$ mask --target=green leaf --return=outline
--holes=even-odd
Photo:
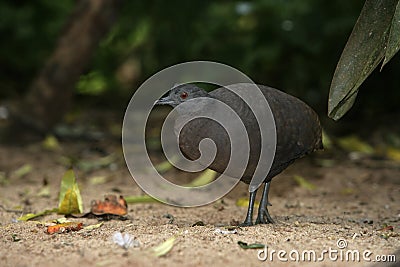
[[[239,198],[236,202],[236,206],[241,207],[248,207],[249,205],[249,198],[247,197],[243,197]],[[253,204],[255,205],[253,206],[257,208],[259,205],[258,201]]]
[[[44,148],[51,151],[56,151],[61,149],[61,147],[56,137],[52,135],[48,135],[43,141],[42,144],[43,148]]]
[[[170,159],[171,161],[171,162],[167,160],[160,163],[156,165],[154,165],[154,168],[160,173],[164,173],[172,169],[173,169],[174,165],[172,163],[179,161],[179,157],[175,156],[174,156]]]
[[[99,228],[103,225],[103,222],[100,222],[100,223],[92,225],[85,226],[84,229],[88,231],[89,231]]]
[[[187,184],[185,184],[185,186],[190,187],[196,187],[205,185],[213,181],[215,177],[217,174],[216,172],[209,169],[207,169],[199,176],[196,179],[191,182]],[[144,195],[142,196],[128,196],[124,197],[126,201],[128,204],[139,203],[147,203],[160,202],[159,200],[155,199],[148,195]],[[167,160],[166,163],[170,163]]]
[[[104,92],[107,88],[107,83],[105,79],[103,74],[97,71],[91,71],[90,73],[81,76],[76,86],[77,91],[81,94],[88,95],[99,95]]]
[[[34,214],[30,213],[20,217],[16,220],[21,221],[27,221],[33,219],[37,217],[47,215],[56,212],[58,212],[58,208],[56,208],[49,210],[45,210],[41,212]]]
[[[244,249],[262,249],[266,246],[264,244],[256,243],[249,244],[245,242],[239,241],[237,242],[240,247]]]
[[[293,177],[295,181],[299,184],[300,187],[310,190],[313,190],[317,188],[316,185],[313,184],[308,181],[303,177],[299,175],[294,175]]]
[[[46,185],[47,186],[43,186],[36,195],[40,197],[50,197],[51,193],[50,195],[50,186]]]
[[[73,170],[68,170],[64,175],[62,179],[61,184],[59,199],[59,204],[58,213],[62,214],[83,213],[83,208],[82,201],[78,185],[76,182],[75,174],[74,174]]]
[[[9,184],[9,180],[5,173],[5,172],[0,171],[0,185],[5,185]]]
[[[57,224],[63,224],[71,222],[70,220],[69,220],[65,217],[59,217],[61,218],[54,219],[53,222]]]
[[[17,178],[21,178],[26,175],[30,173],[33,169],[32,165],[28,164],[25,164],[13,172],[14,176]]]
[[[216,172],[210,169],[207,169],[199,176],[191,182],[185,185],[185,186],[190,187],[197,187],[205,185],[213,181],[217,174]]]
[[[108,177],[106,176],[100,175],[98,176],[94,176],[89,178],[89,183],[92,185],[99,185],[104,184],[108,182]]]
[[[105,167],[107,167],[113,163],[115,162],[116,158],[114,154],[110,154],[110,155],[105,156],[95,160],[86,160],[78,161],[77,165],[79,169],[85,172],[87,172]]]
[[[345,150],[349,152],[359,152],[370,155],[374,153],[374,151],[373,147],[358,138],[357,136],[351,135],[352,136],[343,137],[338,139],[337,142],[340,147]]]
[[[322,140],[324,149],[331,149],[332,147],[332,141],[331,139],[324,129],[322,131]]]
[[[153,253],[156,257],[160,257],[165,255],[171,250],[174,245],[176,238],[177,237],[171,237],[164,242],[157,246],[153,248],[152,247]]]
[[[334,74],[330,89],[328,105],[328,115],[335,120],[339,119],[350,109],[354,102],[358,92],[359,87],[385,57],[389,58],[393,52],[398,50],[398,23],[398,11],[396,8],[398,4],[398,0],[377,1],[375,0],[366,0],[363,8],[340,58]],[[386,47],[394,45],[395,50],[391,49],[388,53]],[[391,29],[394,25],[394,29]]]
[[[164,173],[173,168],[173,166],[169,161],[165,161],[163,162],[162,162],[154,166],[155,169],[160,173]]]
[[[392,147],[388,147],[386,150],[386,157],[390,159],[395,161],[400,162],[400,149],[399,149]]]
[[[159,201],[155,199],[148,195],[144,195],[140,196],[125,196],[124,198],[125,200],[128,204],[147,203],[159,202]]]
[[[387,46],[386,51],[384,62],[382,63],[382,67],[399,51],[400,45],[400,0],[397,4],[392,20],[392,24],[390,30]]]

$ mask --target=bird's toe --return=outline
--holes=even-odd
[[[270,215],[267,210],[264,211],[258,214],[255,224],[271,224],[275,223],[275,222]]]
[[[244,227],[253,226],[253,222],[245,220],[243,223],[239,224],[240,227]]]

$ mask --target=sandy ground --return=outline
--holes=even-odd
[[[63,216],[54,214],[41,217],[32,222],[15,222],[16,218],[29,212],[36,212],[57,207],[60,181],[66,169],[60,159],[62,155],[94,160],[109,153],[115,153],[118,157],[111,166],[88,172],[78,171],[79,181],[85,210],[89,209],[91,200],[102,199],[104,194],[112,192],[126,196],[143,194],[133,181],[125,166],[119,144],[107,144],[101,153],[95,152],[86,143],[62,143],[62,150],[57,152],[44,150],[39,143],[26,146],[0,146],[0,170],[6,179],[0,183],[0,266],[7,266],[108,266],[222,266],[274,266],[278,265],[297,266],[301,263],[307,266],[372,266],[376,257],[392,255],[400,248],[400,166],[392,162],[368,159],[353,161],[346,159],[336,159],[330,167],[320,167],[314,162],[318,156],[300,160],[273,180],[270,196],[270,213],[278,223],[271,225],[260,225],[236,229],[238,233],[232,234],[215,233],[215,229],[223,229],[244,219],[247,208],[235,205],[237,199],[248,196],[246,184],[240,184],[230,193],[221,200],[206,206],[195,208],[179,208],[157,203],[132,204],[128,206],[128,221],[115,220],[107,221],[98,229],[50,235],[45,233],[45,227],[37,222],[47,222]],[[124,250],[112,241],[112,237],[116,231],[127,233],[135,238],[141,245]],[[176,241],[171,251],[162,257],[155,257],[150,249],[176,235]],[[301,254],[308,250],[315,250],[318,262],[310,262],[307,258],[299,263],[289,258],[289,252],[294,257],[293,250]],[[242,249],[237,241],[266,244],[266,254],[258,249]],[[317,187],[313,190],[300,186],[293,180],[293,175],[301,175]],[[32,171],[22,177],[17,177],[13,171],[28,163],[32,165]],[[45,179],[51,188],[49,197],[37,196]],[[90,183],[90,178],[99,175],[107,176],[107,182],[95,185]],[[346,261],[346,253],[357,250],[361,261]],[[72,219],[87,225],[98,223],[96,219]],[[201,220],[205,226],[191,226]],[[380,230],[385,226],[392,226],[393,230]],[[267,254],[268,258],[264,261],[257,258]],[[345,247],[341,250],[337,245],[339,240]],[[277,253],[281,249],[280,255],[288,262],[280,260]],[[400,257],[397,251],[397,262]]]

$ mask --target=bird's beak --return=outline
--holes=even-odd
[[[154,105],[173,105],[173,101],[169,98],[169,96],[162,98],[154,102]]]

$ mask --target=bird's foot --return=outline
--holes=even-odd
[[[238,225],[241,227],[244,227],[253,226],[253,224],[252,220],[250,220],[246,218],[244,222]]]
[[[267,208],[260,210],[259,211],[255,224],[271,224],[275,223],[275,222],[270,215]],[[270,202],[269,204],[268,202],[268,206],[271,206]]]
[[[275,222],[270,216],[266,218],[265,217],[257,218],[255,224],[274,224]]]
[[[265,214],[263,215],[265,216],[258,216],[256,220],[255,224],[272,224],[276,222],[272,219],[272,217],[267,213]]]

